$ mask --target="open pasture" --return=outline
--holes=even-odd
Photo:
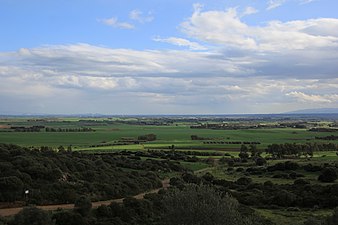
[[[24,146],[48,146],[57,147],[61,145],[65,146],[72,145],[74,150],[102,150],[106,151],[111,150],[135,150],[158,149],[167,149],[174,146],[175,149],[207,151],[211,150],[226,151],[238,151],[240,144],[221,144],[218,142],[259,142],[258,149],[265,149],[269,144],[276,143],[287,143],[328,142],[314,138],[332,135],[332,132],[311,132],[306,129],[284,128],[271,128],[224,130],[202,129],[191,129],[189,125],[194,125],[194,123],[174,123],[167,125],[149,125],[129,124],[125,122],[131,120],[119,120],[115,118],[106,119],[102,118],[95,119],[89,118],[60,118],[46,119],[18,118],[4,118],[0,120],[0,142],[18,144]],[[14,132],[8,128],[12,126],[42,126],[50,128],[72,129],[77,128],[90,128],[96,131],[88,132],[47,132],[43,129],[39,132]],[[124,138],[130,138],[137,139],[138,136],[153,133],[158,138],[154,141],[141,144],[115,145],[118,141]],[[190,140],[192,134],[209,140]],[[337,144],[338,140],[330,141]],[[207,141],[212,142],[206,144]]]

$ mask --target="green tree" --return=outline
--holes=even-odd
[[[7,177],[1,177],[0,180],[0,202],[2,197],[3,200],[1,201],[15,201],[20,194],[21,192],[22,194],[24,184],[23,183],[18,177],[14,176],[11,176]]]
[[[6,225],[7,223],[6,219],[0,216],[0,225]]]
[[[92,207],[92,203],[91,203],[90,199],[85,196],[82,196],[75,200],[74,207],[74,211],[77,212],[83,216],[88,216],[90,212]]]
[[[242,144],[240,150],[240,152],[247,152],[248,151],[248,147],[246,145]]]
[[[245,160],[249,158],[248,149],[246,145],[241,145],[239,156],[243,161],[243,159]]]
[[[78,213],[70,211],[63,211],[56,213],[53,216],[54,221],[55,219],[55,225],[88,225],[88,222]]]
[[[262,166],[266,164],[267,162],[264,158],[260,157],[257,157],[255,160],[256,165],[258,166]]]
[[[72,152],[72,145],[68,145],[70,146],[67,146],[67,152]]]
[[[337,178],[338,177],[337,174],[336,169],[332,167],[327,167],[329,168],[324,168],[321,172],[321,173],[318,178],[319,181],[326,182],[334,182]]]
[[[59,152],[64,152],[65,150],[65,148],[61,145],[57,148]]]
[[[175,189],[170,191],[164,198],[163,203],[164,203],[165,211],[163,220],[165,225],[239,225],[246,224],[242,217],[238,211],[238,202],[227,195],[224,196],[209,186],[193,185],[188,185],[182,190]]]
[[[310,218],[305,221],[304,220],[304,225],[324,225],[322,221],[318,219],[311,217]]]
[[[256,145],[252,144],[249,146],[249,150],[251,154],[251,157],[256,157],[260,156],[260,153],[262,153],[258,150]]]
[[[338,223],[338,207],[336,208],[335,208],[332,216],[327,219],[327,224],[330,225],[337,225]]]
[[[33,207],[27,207],[29,208],[25,208],[18,213],[11,222],[10,225],[54,225],[54,223],[51,218],[49,213],[40,209]]]

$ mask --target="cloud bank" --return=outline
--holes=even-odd
[[[119,114],[198,113],[265,113],[280,112],[302,108],[327,107],[338,107],[338,19],[324,18],[283,22],[279,21],[271,21],[259,26],[252,26],[242,21],[242,15],[248,16],[257,12],[251,7],[240,13],[235,7],[222,11],[203,11],[202,5],[195,5],[193,14],[180,24],[179,28],[185,38],[172,37],[166,38],[154,38],[158,42],[164,42],[185,48],[177,50],[150,50],[116,49],[86,44],[56,45],[33,48],[23,48],[17,51],[0,53],[0,104],[6,106],[1,113],[15,113],[20,106],[29,112],[58,113],[94,112]],[[132,25],[123,23],[114,18],[100,21],[111,26],[128,29],[133,29]],[[141,13],[136,11],[129,16],[136,20],[141,19]]]
[[[115,17],[110,17],[112,18],[103,19],[99,19],[98,21],[106,25],[117,28],[126,29],[133,29],[135,28],[133,24],[126,22],[121,22]]]

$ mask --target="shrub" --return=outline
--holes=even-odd
[[[13,225],[52,225],[54,224],[52,221],[50,216],[48,212],[42,210],[35,207],[27,207],[29,208],[25,208],[22,210],[16,215],[15,216],[13,220],[10,224]]]
[[[265,181],[263,185],[266,187],[272,187],[273,185],[273,183],[272,182],[268,180],[269,181]]]
[[[236,182],[238,185],[247,185],[251,183],[252,181],[252,179],[247,177],[243,177],[239,178]]]
[[[236,169],[236,172],[243,172],[244,170],[244,168],[240,167]]]
[[[327,224],[330,225],[337,225],[338,223],[338,208],[335,208],[332,216],[327,219]]]
[[[276,194],[273,199],[273,203],[274,201],[277,205],[286,207],[290,207],[294,206],[296,199],[296,195],[285,190],[282,190],[277,193]]]
[[[285,173],[278,173],[272,176],[272,178],[289,179],[289,175]]]
[[[232,160],[230,160],[227,162],[229,167],[233,167],[235,165],[235,161],[231,159]]]
[[[302,179],[298,179],[294,181],[294,185],[305,185],[310,184],[310,182],[306,180]]]
[[[84,196],[82,196],[75,200],[74,209],[74,211],[77,212],[83,216],[87,216],[89,213],[92,207],[92,203],[91,203],[90,199]]]
[[[207,186],[189,185],[181,191],[177,189],[174,189],[165,196],[164,201],[165,210],[164,219],[165,224],[175,225],[179,225],[183,224],[188,225],[238,225],[243,224],[242,219],[238,211],[238,202],[234,199],[228,196],[222,196],[222,194]]]
[[[323,225],[323,223],[318,219],[311,217],[310,218],[305,221],[304,220],[304,225]]]
[[[260,157],[256,158],[255,162],[257,166],[262,166],[266,164],[267,163],[266,159],[262,158],[263,157]]]
[[[87,221],[78,213],[70,211],[62,211],[53,215],[53,220],[55,220],[55,225],[88,225]]]
[[[329,167],[328,168],[324,168],[321,172],[321,173],[318,178],[319,181],[324,182],[334,182],[337,178],[337,173],[335,168]]]

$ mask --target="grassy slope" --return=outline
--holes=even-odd
[[[303,225],[303,222],[310,217],[324,217],[328,216],[332,214],[332,210],[315,210],[289,211],[281,209],[280,210],[260,209],[256,209],[257,212],[264,217],[268,218],[269,219],[276,224],[281,225]]]

